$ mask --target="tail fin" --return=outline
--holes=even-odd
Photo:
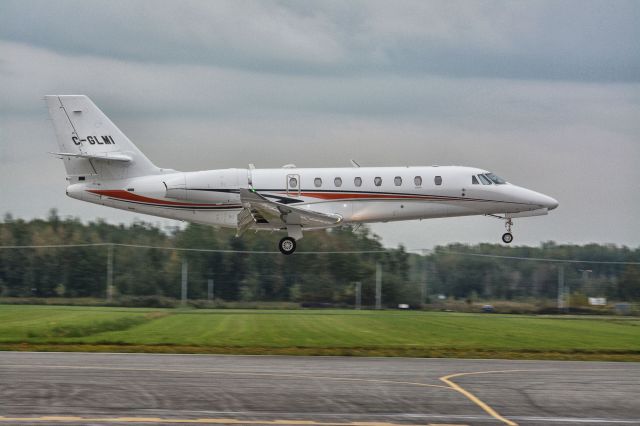
[[[119,179],[160,173],[159,169],[131,142],[87,96],[81,95],[50,95],[45,97],[50,117],[52,119],[60,152],[53,153],[63,159],[68,176],[72,181],[89,179]]]

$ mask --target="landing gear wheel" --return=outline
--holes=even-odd
[[[513,240],[513,236],[511,232],[512,230],[513,222],[511,218],[507,218],[505,222],[505,227],[507,232],[502,235],[502,241],[507,244],[511,243]]]
[[[295,252],[296,246],[296,240],[290,237],[285,237],[280,240],[278,247],[281,253],[285,255],[290,255]]]

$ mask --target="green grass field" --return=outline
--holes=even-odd
[[[429,312],[318,310],[265,311],[259,310],[178,310],[90,307],[0,305],[0,350],[68,350],[91,351],[266,354],[363,355],[369,356],[468,357],[480,358],[640,360],[640,318],[555,317],[541,317],[518,315],[472,314]]]

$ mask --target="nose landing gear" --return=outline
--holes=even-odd
[[[511,232],[513,224],[512,219],[510,218],[506,220],[505,225],[507,232],[502,235],[502,241],[507,244],[511,243],[513,240],[513,236]]]

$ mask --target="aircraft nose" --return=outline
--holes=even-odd
[[[539,208],[545,208],[549,210],[549,211],[555,209],[559,206],[559,202],[555,199],[542,193],[526,189],[525,189],[523,193],[527,203],[534,206],[539,206]]]
[[[558,207],[559,206],[559,202],[555,199],[549,196],[541,194],[540,193],[537,202],[537,204],[541,205],[543,207],[549,209],[547,210],[552,210]]]

